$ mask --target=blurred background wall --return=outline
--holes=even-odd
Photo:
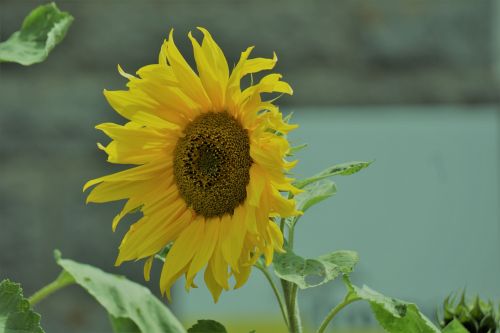
[[[334,198],[311,211],[299,227],[298,252],[311,257],[342,248],[359,250],[362,260],[353,279],[393,296],[417,302],[430,317],[439,303],[449,293],[461,287],[500,300],[498,284],[500,280],[499,143],[499,27],[500,7],[495,0],[315,1],[57,1],[59,7],[76,17],[65,41],[55,49],[46,62],[30,67],[0,63],[0,279],[7,277],[23,284],[27,296],[55,277],[58,271],[52,259],[53,248],[61,248],[63,255],[142,282],[142,263],[130,263],[118,268],[113,267],[119,241],[127,229],[126,221],[113,235],[110,221],[121,204],[85,206],[81,188],[85,180],[120,169],[106,164],[104,155],[94,147],[97,141],[108,142],[92,127],[103,121],[124,122],[105,104],[102,89],[124,89],[125,81],[115,72],[118,62],[131,74],[141,66],[157,61],[158,49],[172,26],[181,52],[192,57],[186,33],[198,26],[208,27],[233,65],[247,45],[257,45],[253,55],[270,57],[275,50],[279,59],[277,69],[294,88],[294,96],[280,99],[284,111],[295,111],[295,119],[301,126],[291,138],[296,143],[309,142],[309,148],[301,154],[296,177],[306,176],[332,164],[349,160],[377,159],[370,168],[355,176],[339,179],[339,192]],[[279,311],[264,280],[256,270],[243,290],[224,294],[218,304],[214,306],[204,287],[187,295],[180,289],[174,296],[173,310],[189,325],[197,318],[212,318],[233,326],[257,314],[263,323],[279,316]],[[38,306],[47,332],[108,332],[107,318],[93,300],[75,287],[58,293]],[[322,309],[341,297],[341,285],[335,284],[304,292],[303,311],[309,323],[317,323],[327,311]],[[0,41],[18,29],[26,13],[44,1],[0,0]],[[366,308],[359,306],[341,316],[341,325],[375,325]],[[159,265],[155,266],[150,288],[158,292]],[[256,327],[255,321],[241,324],[247,331]]]

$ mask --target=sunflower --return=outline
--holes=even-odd
[[[186,291],[195,286],[194,278],[205,266],[204,279],[216,303],[222,290],[230,290],[229,279],[234,275],[236,289],[247,281],[253,264],[263,255],[267,265],[271,264],[274,251],[283,251],[283,235],[275,221],[279,217],[290,217],[298,214],[294,200],[285,198],[281,192],[298,193],[287,173],[296,163],[284,160],[290,148],[285,135],[297,126],[288,124],[273,101],[262,101],[261,93],[292,94],[292,88],[277,74],[264,75],[259,82],[242,89],[240,80],[247,75],[274,68],[277,61],[276,54],[271,58],[249,58],[253,46],[246,49],[231,72],[224,55],[207,30],[199,28],[203,35],[202,45],[190,34],[198,75],[188,64],[175,45],[172,31],[162,45],[158,63],[140,68],[135,76],[126,73],[118,66],[119,73],[129,80],[126,91],[104,91],[105,98],[117,112],[129,121],[125,124],[104,123],[96,126],[113,140],[106,146],[98,144],[99,148],[106,152],[110,163],[136,165],[129,169],[89,181],[84,185],[84,190],[96,185],[88,195],[87,202],[107,202],[126,199],[123,209],[112,221],[113,232],[122,218],[129,213],[140,210],[143,216],[131,226],[120,244],[116,265],[129,260],[145,259],[144,276],[148,281],[154,256],[168,244],[172,246],[165,259],[160,278],[160,289],[170,300],[170,287],[184,273],[186,280]]]

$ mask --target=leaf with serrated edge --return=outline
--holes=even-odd
[[[46,59],[49,54],[54,47],[63,40],[74,18],[68,13],[60,11],[54,3],[50,3],[36,8],[24,19],[21,29],[11,35],[9,39],[4,42],[0,43],[0,62],[15,62],[26,66],[41,62]]]
[[[356,297],[369,302],[373,313],[382,327],[389,333],[440,333],[439,329],[426,317],[421,313],[415,304],[406,302],[388,297],[373,290],[366,286],[360,288],[351,284],[346,276],[344,280],[350,291],[350,297]]]
[[[0,282],[0,332],[5,332],[40,333],[44,333],[44,332],[40,325],[40,315],[33,311],[28,300],[23,297],[22,290],[20,284],[12,282],[6,279]]]
[[[303,212],[307,211],[311,207],[332,196],[337,192],[335,183],[329,180],[321,180],[319,181],[308,185],[303,188],[304,192],[298,194],[295,198],[297,206],[297,209]]]
[[[455,319],[449,323],[442,331],[442,333],[469,333],[469,331],[456,319]]]
[[[298,180],[293,184],[298,188],[303,188],[307,185],[311,183],[316,182],[322,179],[338,175],[347,176],[356,173],[365,168],[369,166],[373,162],[347,162],[349,163],[344,163],[332,166],[317,174],[311,177],[302,180]]]
[[[319,257],[314,259],[306,259],[295,254],[288,248],[286,253],[276,253],[273,262],[275,273],[280,278],[297,284],[301,289],[305,289],[318,286],[333,280],[343,273],[350,273],[359,260],[357,253],[353,251],[336,251]]]
[[[196,324],[195,324],[190,328],[188,329],[188,333],[227,333],[226,329],[223,325],[216,321],[212,320],[198,320]]]
[[[149,289],[126,279],[125,277],[107,273],[97,268],[67,259],[62,259],[60,253],[56,250],[55,255],[57,264],[73,277],[76,283],[82,287],[91,295],[108,311],[109,315],[115,318],[127,318],[131,320],[135,323],[142,333],[154,332],[177,333],[185,333],[186,331],[178,320],[162,302],[152,294]]]

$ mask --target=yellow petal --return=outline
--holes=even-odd
[[[250,181],[247,187],[247,200],[248,204],[253,206],[257,208],[260,202],[260,197],[262,192],[265,185],[265,180],[264,175],[259,165],[254,163],[250,169]]]
[[[276,189],[272,187],[271,193],[272,191],[272,204],[271,202],[272,211],[277,213],[283,217],[289,217],[294,216],[301,215],[301,212],[296,210],[295,203],[294,199],[288,199],[284,198],[282,194]]]
[[[104,90],[104,94],[109,103],[113,108],[117,112],[124,117],[140,124],[154,128],[164,129],[179,130],[178,126],[161,118],[158,114],[158,103],[144,96],[144,94],[139,94],[128,91],[112,91]]]
[[[241,75],[242,77],[248,74],[260,72],[260,71],[273,69],[275,65],[277,62],[277,57],[276,53],[273,52],[273,57],[272,59],[262,58],[255,58],[247,60],[246,61],[243,66],[241,71]]]
[[[273,241],[274,249],[279,252],[285,252],[283,248],[284,240],[283,235],[280,229],[277,225],[277,224],[271,221],[269,223],[269,230],[272,241]]]
[[[243,75],[242,69],[250,54],[254,47],[248,47],[245,51],[241,53],[240,59],[235,67],[232,71],[228,82],[226,94],[226,102],[228,106],[230,112],[236,113],[237,109],[237,105],[240,99],[241,92],[240,89],[240,81]]]
[[[211,105],[210,101],[202,85],[199,77],[197,76],[176,47],[173,37],[173,30],[171,30],[167,42],[167,58],[173,72],[179,83],[179,86],[184,93],[194,101],[199,104],[202,108],[206,110],[210,109]]]
[[[142,218],[137,222],[132,225],[122,241],[118,257],[116,261],[116,265],[120,265],[124,261],[140,259],[150,256],[158,252],[170,242],[174,240],[182,229],[187,227],[191,217],[186,213],[186,209],[182,202],[172,204],[168,205],[156,214],[152,216],[146,216]]]
[[[165,260],[165,264],[162,270],[160,280],[160,287],[161,291],[169,296],[171,286],[179,276],[183,274],[196,252],[199,251],[201,241],[203,236],[204,225],[198,218],[189,224],[175,241]]]
[[[211,54],[216,51],[212,50],[219,47],[213,42],[215,46],[210,46],[206,41],[206,35],[202,47],[193,37],[190,31],[188,35],[192,43],[195,59],[202,84],[212,102],[213,108],[216,111],[220,111],[224,108],[225,92],[228,80],[228,73],[227,64],[224,57],[223,60],[226,64],[226,70],[224,71],[219,68],[221,66],[216,62],[219,60],[218,56]]]
[[[106,181],[112,182],[123,181],[135,181],[146,180],[154,178],[161,179],[162,172],[165,172],[168,167],[172,166],[166,165],[161,161],[153,161],[147,164],[142,165],[135,167],[122,171],[88,181],[83,187],[83,191],[85,191],[90,187],[99,183]]]
[[[147,281],[151,280],[150,279],[150,273],[154,259],[155,255],[151,255],[146,261],[144,265],[144,279]]]
[[[206,269],[204,275],[204,279],[206,284],[208,288],[211,293],[215,303],[217,303],[220,295],[222,291],[222,288],[215,280],[211,265],[209,264]]]
[[[251,271],[252,266],[248,265],[246,265],[240,267],[238,272],[233,272],[236,282],[234,289],[237,289],[244,285],[248,279]]]
[[[245,218],[246,213],[244,207],[241,205],[236,208],[232,217],[227,213],[221,220],[221,228],[224,230],[222,240],[221,248],[223,256],[226,262],[228,262],[232,270],[238,272],[239,266],[238,264],[243,246],[243,243],[247,230]]]
[[[194,222],[199,223],[205,224],[204,234],[200,246],[200,250],[195,254],[193,259],[189,267],[186,277],[186,288],[192,284],[195,276],[208,262],[214,250],[215,246],[218,241],[219,228],[220,224],[219,219],[212,219],[206,220],[201,219]]]
[[[214,277],[218,284],[226,290],[229,290],[229,286],[228,281],[229,277],[228,270],[228,266],[222,255],[220,240],[217,244],[210,262],[212,269]]]

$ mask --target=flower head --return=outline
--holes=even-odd
[[[243,52],[236,66],[230,71],[224,55],[207,30],[198,28],[204,35],[201,45],[189,32],[198,74],[190,67],[175,45],[172,31],[162,46],[158,63],[143,67],[137,71],[137,77],[126,73],[119,67],[119,72],[129,80],[126,91],[104,91],[105,95],[111,106],[129,121],[124,125],[106,123],[96,126],[113,140],[106,146],[97,145],[108,154],[108,162],[137,165],[132,168],[86,182],[84,190],[96,184],[88,196],[87,202],[105,202],[127,199],[123,209],[113,220],[113,231],[123,216],[140,208],[143,216],[132,225],[122,241],[116,263],[145,258],[144,278],[148,281],[154,256],[168,244],[173,244],[166,257],[160,280],[161,291],[169,297],[172,284],[182,275],[186,275],[186,290],[194,285],[194,277],[205,267],[204,279],[216,302],[223,289],[230,290],[229,277],[234,276],[236,289],[245,283],[256,260],[263,254],[268,265],[272,262],[273,252],[283,250],[283,236],[273,218],[298,215],[294,200],[283,197],[282,192],[298,193],[285,173],[296,164],[284,159],[289,149],[285,134],[296,127],[283,121],[281,111],[270,101],[263,101],[260,94],[273,92],[292,94],[292,90],[279,74],[268,74],[257,83],[242,90],[240,80],[247,75],[272,69],[278,58],[249,58],[252,47]]]

